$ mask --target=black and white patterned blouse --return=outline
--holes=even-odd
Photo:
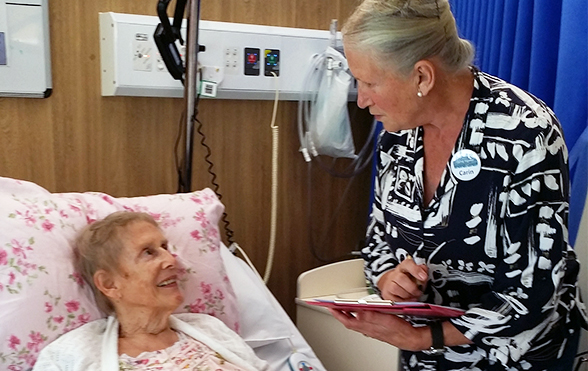
[[[493,76],[475,70],[474,90],[464,126],[430,205],[423,207],[423,131],[421,127],[396,133],[382,132],[379,142],[379,154],[372,219],[367,232],[368,244],[362,251],[366,264],[366,275],[377,291],[377,281],[384,272],[393,268],[409,254],[425,260],[429,270],[429,282],[422,299],[426,302],[467,309],[466,315],[450,320],[474,345],[451,347],[442,357],[443,370],[542,370],[558,358],[571,332],[578,331],[584,320],[584,305],[580,302],[576,285],[578,262],[567,241],[568,189],[567,153],[561,128],[552,111],[542,102],[528,93]],[[408,370],[438,370],[439,356],[429,356],[421,352],[403,352],[404,367]]]

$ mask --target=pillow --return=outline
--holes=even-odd
[[[289,326],[292,322],[263,281],[243,260],[233,255],[225,245],[221,244],[221,256],[224,262],[231,283],[236,293],[236,297],[240,315],[240,336],[255,350],[260,347],[282,340],[291,338],[294,334]]]
[[[217,225],[224,208],[211,189],[189,193],[127,198],[115,198],[103,193],[52,193],[33,183],[0,177],[0,369],[23,370],[31,368],[41,349],[62,334],[90,321],[104,316],[97,308],[90,288],[73,269],[72,244],[77,234],[85,225],[120,210],[140,211],[150,213],[159,224],[169,241],[170,251],[177,256],[181,283],[186,298],[176,312],[192,312],[207,313],[217,317],[235,331],[239,332],[239,323],[237,302],[220,254],[220,237]]]
[[[268,362],[271,370],[289,371],[293,370],[289,361],[295,352],[312,366],[312,371],[325,371],[324,367],[288,315],[267,287],[260,276],[243,260],[231,254],[227,247],[221,244],[221,254],[230,280],[235,290],[240,312],[241,336],[254,351],[258,357]]]

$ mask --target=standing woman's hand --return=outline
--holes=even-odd
[[[387,343],[397,347],[403,350],[418,351],[429,348],[431,343],[431,334],[428,326],[414,327],[407,321],[393,314],[387,314],[374,311],[360,311],[353,313],[328,308],[332,315],[347,328],[363,334],[364,335]]]
[[[378,283],[378,288],[380,289],[382,298],[385,299],[399,302],[410,301],[418,301],[423,292],[428,279],[428,267],[423,264],[416,264],[414,260],[409,257],[403,261],[395,268],[383,274]]]

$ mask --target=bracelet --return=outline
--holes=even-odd
[[[422,351],[426,354],[431,355],[440,355],[446,351],[444,344],[444,336],[442,322],[433,322],[429,327],[431,331],[432,339],[432,345],[430,349]]]

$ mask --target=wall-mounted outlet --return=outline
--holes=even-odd
[[[204,80],[216,83],[216,93],[209,87],[210,95],[222,99],[274,99],[276,87],[280,90],[280,100],[298,100],[302,92],[304,80],[314,55],[325,52],[330,43],[330,31],[209,21],[201,20],[199,24],[198,43],[206,49],[197,54],[198,67]],[[180,81],[173,79],[167,71],[153,39],[153,34],[159,21],[158,17],[115,13],[100,13],[102,95],[150,96],[155,97],[184,97],[184,87]],[[132,42],[138,34],[146,35],[146,39],[137,40],[152,43],[151,52],[145,45]],[[186,55],[185,48],[176,43],[182,58]],[[152,66],[148,68],[148,61],[144,60],[145,55],[150,55]],[[349,100],[355,99],[355,89],[351,90]],[[182,29],[185,40],[187,21]]]
[[[186,54],[187,48],[185,44],[183,45],[180,44],[178,40],[176,43],[176,45],[181,59],[184,66],[186,65]]]
[[[159,51],[156,51],[155,54],[155,69],[156,71],[168,73],[168,71],[164,61]]]
[[[136,71],[143,71],[150,72],[153,68],[153,45],[150,41],[146,40],[133,40],[133,69]]]
[[[224,63],[223,65],[225,69],[225,74],[230,75],[235,75],[239,73],[240,69],[241,54],[239,48],[235,46],[231,46],[224,49]]]

